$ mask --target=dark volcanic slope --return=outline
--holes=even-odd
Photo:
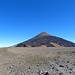
[[[48,34],[44,32],[43,32],[38,35],[34,37],[33,38],[21,43],[17,44],[16,47],[29,47],[27,46],[34,47],[44,46],[49,47],[75,47],[75,43],[71,42],[61,38],[54,36]]]

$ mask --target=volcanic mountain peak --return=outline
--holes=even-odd
[[[51,36],[49,34],[45,32],[41,32],[41,33],[34,37],[37,38],[47,36]]]
[[[75,43],[69,41],[61,38],[59,37],[54,36],[50,35],[45,32],[41,32],[41,33],[34,37],[28,40],[23,42],[16,45],[16,47],[38,47],[42,46],[51,47],[75,47]]]
[[[44,36],[48,36],[49,34],[45,32],[42,32],[38,35]]]

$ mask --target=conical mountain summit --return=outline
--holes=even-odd
[[[34,37],[32,37],[36,39],[41,37],[50,36],[49,34],[45,32],[41,32],[41,33],[37,35]]]
[[[36,36],[51,36],[49,34],[45,32],[41,32],[41,33]]]
[[[75,47],[75,43],[69,41],[61,38],[59,37],[54,36],[50,35],[45,32],[43,32],[30,39],[21,43],[17,44],[16,47],[42,47],[40,46],[49,47]]]

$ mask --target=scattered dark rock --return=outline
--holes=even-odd
[[[52,67],[53,71],[55,67]]]
[[[63,65],[59,65],[59,67],[65,67]]]
[[[69,63],[69,61],[66,62]]]
[[[39,64],[36,65],[39,66]]]
[[[31,67],[27,68],[30,69],[30,68]]]
[[[62,71],[60,74],[59,72],[59,75],[63,75]]]
[[[57,68],[56,71],[59,71]]]
[[[45,75],[49,75],[49,72],[45,71],[44,74]]]

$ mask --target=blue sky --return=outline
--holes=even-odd
[[[75,0],[0,0],[0,47],[9,46],[13,45],[26,40],[36,35],[41,32],[43,32],[43,31],[48,33],[52,35],[58,36],[71,41],[75,42]]]

